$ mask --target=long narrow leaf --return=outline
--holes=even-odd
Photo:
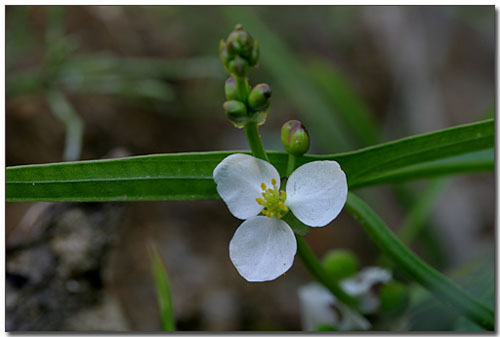
[[[163,331],[175,331],[175,323],[171,295],[170,285],[167,270],[156,245],[150,243],[149,250],[152,270],[160,312],[160,315]]]
[[[372,240],[395,262],[416,281],[426,288],[444,302],[452,306],[466,317],[488,330],[493,330],[495,319],[493,310],[473,298],[462,289],[450,280],[427,264],[411,251],[396,237],[371,208],[354,194],[349,193],[346,205],[347,210],[356,217]]]
[[[376,175],[368,176],[356,182],[355,187],[357,188],[388,183],[392,184],[396,183],[409,181],[421,178],[430,178],[454,174],[471,172],[492,171],[495,164],[494,149],[488,149],[449,158],[442,159],[409,166],[398,169],[392,170]]]
[[[115,159],[9,167],[6,171],[6,201],[123,201],[146,200],[189,200],[214,199],[218,197],[212,177],[213,170],[221,160],[233,152],[194,153],[152,155]],[[399,177],[401,181],[435,175],[436,170],[441,174],[445,173],[462,172],[464,167],[470,167],[470,160],[455,161],[452,165],[441,165],[439,169],[426,166],[419,168],[426,173],[420,175],[417,165],[486,149],[492,149],[494,145],[494,124],[492,120],[488,120],[403,139],[343,154],[323,156],[304,156],[298,160],[298,164],[316,160],[337,160],[347,175],[350,189],[372,184],[391,181],[391,175]],[[282,175],[286,173],[287,154],[274,152],[269,154],[271,161]],[[407,174],[401,180],[401,169],[410,168],[413,174]],[[491,163],[493,153],[488,154]]]
[[[467,124],[421,135],[414,136],[362,149],[357,151],[331,156],[315,156],[305,157],[306,161],[317,159],[334,159],[340,163],[344,171],[349,172],[348,179],[351,188],[369,184],[372,180],[379,179],[382,175],[393,174],[400,174],[400,170],[411,166],[482,150],[494,148],[494,120],[487,120],[480,122]]]

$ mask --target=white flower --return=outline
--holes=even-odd
[[[246,154],[234,154],[227,157],[215,168],[213,175],[219,194],[235,217],[245,220],[236,231],[229,246],[231,260],[240,274],[247,280],[257,282],[273,280],[281,275],[292,266],[297,247],[293,231],[281,218],[289,210],[306,225],[313,227],[325,226],[339,214],[345,203],[347,196],[347,178],[336,161],[316,161],[305,164],[296,169],[289,178],[286,187],[286,191],[280,191],[280,177],[278,172],[270,163]],[[266,216],[259,216],[261,212]]]
[[[343,280],[340,285],[345,292],[361,299],[360,311],[364,313],[373,313],[378,310],[380,303],[379,297],[375,288],[378,285],[387,283],[392,280],[392,273],[388,270],[378,267],[369,267],[365,268],[354,276],[350,278]]]
[[[371,326],[370,322],[362,316],[350,309],[339,301],[332,295],[328,289],[317,283],[313,282],[304,286],[300,287],[298,292],[300,304],[302,329],[306,331],[316,331],[320,326],[328,325],[343,331],[350,330],[368,330]]]
[[[301,308],[302,328],[307,331],[313,331],[322,325],[329,325],[341,330],[366,330],[371,327],[370,323],[361,315],[353,311],[336,299],[327,288],[317,283],[312,283],[301,287],[298,292]],[[340,286],[345,292],[354,297],[360,299],[360,313],[369,314],[376,312],[379,308],[380,302],[378,294],[375,293],[374,289],[377,285],[387,283],[392,280],[392,273],[388,270],[378,267],[367,267],[352,277],[346,279],[340,282]]]

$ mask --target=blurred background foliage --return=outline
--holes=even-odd
[[[261,43],[261,66],[251,73],[250,84],[267,82],[273,90],[272,105],[266,124],[261,128],[264,143],[268,150],[282,150],[279,134],[281,124],[292,118],[305,122],[311,136],[311,153],[336,153],[494,116],[495,16],[494,6],[375,6],[135,6],[131,7],[105,6],[8,6],[6,12],[6,164],[13,165],[102,158],[115,156],[194,151],[247,149],[244,134],[230,125],[222,110],[225,74],[218,58],[218,44],[239,22]],[[271,283],[251,284],[240,278],[228,259],[228,243],[239,221],[231,216],[221,201],[198,202],[160,202],[113,204],[122,211],[114,242],[110,245],[105,264],[98,267],[99,284],[95,301],[69,310],[67,316],[44,316],[51,309],[39,309],[35,315],[49,321],[46,326],[84,330],[161,330],[161,323],[147,246],[152,239],[158,247],[156,260],[162,258],[167,268],[177,328],[183,330],[300,330],[297,288],[311,279],[299,262],[287,275]],[[494,283],[494,177],[492,173],[453,177],[365,190],[360,193],[398,234],[424,259],[464,285],[474,295],[492,306]],[[352,249],[364,265],[392,265],[376,249],[355,221],[345,211],[332,225],[312,231],[306,238],[320,257],[330,248]],[[12,202],[6,206],[7,264],[7,307],[16,305],[23,290],[17,279],[23,269],[10,252],[17,252],[23,237],[33,235],[33,229],[26,230],[52,206]],[[418,286],[412,286],[412,304],[400,323],[382,322],[378,328],[422,330],[477,329],[471,323],[457,317],[452,308],[443,307]],[[41,329],[45,326],[10,320],[8,310],[7,322],[11,329]],[[394,271],[397,279],[408,282],[405,276]],[[36,260],[29,262],[40,268]]]

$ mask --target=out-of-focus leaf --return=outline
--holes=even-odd
[[[184,79],[211,78],[225,78],[224,71],[219,59],[216,57],[195,57],[180,59],[150,58],[144,57],[118,57],[108,54],[104,54],[78,56],[73,59],[67,64],[63,70],[63,74],[72,72],[76,70],[81,73],[88,74],[88,76],[118,75],[125,79],[130,78],[147,78]]]
[[[419,286],[415,285],[411,290],[413,302],[408,315],[407,324],[407,329],[420,331],[453,330],[472,332],[477,331],[484,331],[484,329],[463,317],[459,316],[455,308],[444,305],[433,296]],[[494,259],[492,253],[489,253],[484,256],[473,260],[466,264],[452,270],[447,273],[451,279],[463,287],[466,291],[485,304],[494,307],[495,298],[494,294],[495,282],[495,276]]]
[[[325,61],[318,58],[311,61],[307,68],[309,74],[323,91],[331,102],[334,110],[340,114],[351,130],[361,142],[365,146],[376,144],[381,141],[380,132],[372,113],[367,105],[348,81],[339,71]]]
[[[152,79],[125,79],[111,75],[112,76],[92,77],[84,76],[78,80],[65,78],[66,87],[72,91],[80,93],[89,93],[109,95],[118,95],[126,97],[138,99],[143,98],[154,99],[158,100],[169,101],[174,98],[174,91],[170,85],[161,81]]]
[[[157,248],[154,244],[150,244],[149,251],[150,252],[151,266],[154,279],[157,296],[157,299],[160,311],[160,315],[163,331],[175,331],[175,323],[170,285],[166,267]]]
[[[197,57],[182,59],[130,58],[120,58],[105,54],[95,54],[97,55],[76,56],[63,60],[51,68],[53,75],[49,78],[51,87],[78,93],[89,93],[111,95],[118,95],[136,98],[148,98],[167,101],[173,99],[174,95],[172,86],[164,80],[175,80],[209,78],[224,78],[224,72],[217,57]],[[45,89],[47,82],[47,71],[39,67],[13,71],[6,79],[6,86],[8,95],[19,95]],[[51,59],[60,57],[52,55]],[[56,53],[56,49],[50,53]],[[60,44],[64,45],[63,40]]]
[[[407,245],[410,245],[425,224],[436,204],[436,200],[450,183],[450,179],[446,179],[437,179],[429,183],[429,186],[421,193],[412,207],[409,211],[407,216],[400,228],[398,235],[401,241]]]
[[[70,103],[62,93],[58,91],[53,90],[48,92],[46,97],[52,112],[65,126],[66,135],[64,153],[64,160],[69,161],[79,160],[82,146],[82,141],[84,125],[82,120]]]

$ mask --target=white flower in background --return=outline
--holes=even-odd
[[[313,282],[299,288],[298,292],[300,304],[302,329],[306,331],[314,331],[323,326],[331,326],[339,330],[347,331],[354,330],[366,330],[370,329],[371,325],[369,321],[359,314],[350,309],[339,301],[332,295],[328,289],[321,285]]]
[[[227,157],[215,168],[213,175],[219,194],[234,216],[245,221],[239,226],[231,240],[229,248],[231,260],[238,271],[246,280],[256,282],[273,280],[281,275],[291,267],[297,248],[297,244],[292,229],[281,219],[289,210],[306,225],[313,227],[325,226],[339,214],[345,203],[347,196],[347,178],[336,161],[316,161],[305,164],[296,169],[289,178],[286,187],[286,191],[280,191],[280,177],[278,172],[270,163],[246,154],[234,154]],[[264,216],[258,216],[261,211]]]
[[[369,267],[365,268],[354,276],[341,281],[340,285],[345,292],[355,297],[357,297],[361,299],[360,308],[361,312],[366,313],[371,313],[375,312],[379,309],[380,301],[378,291],[378,286],[390,282],[392,279],[392,275],[391,271],[378,267]]]
[[[368,330],[371,326],[368,320],[359,314],[350,309],[335,298],[328,289],[317,283],[312,283],[301,287],[298,292],[301,308],[302,329],[308,331],[313,331],[324,325],[332,326],[340,330]],[[379,267],[367,267],[354,276],[341,281],[340,285],[343,290],[350,295],[360,299],[360,312],[367,314],[374,313],[379,309],[380,303],[378,295],[373,289],[379,285],[387,283],[392,280],[392,275],[390,271]]]

